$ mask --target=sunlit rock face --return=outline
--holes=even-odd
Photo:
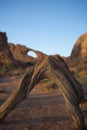
[[[17,45],[12,44],[14,43],[9,43],[9,45],[11,52],[12,53],[14,58],[19,61],[24,62],[28,62],[34,59],[32,58],[34,57],[29,56],[28,53],[30,50],[31,52],[31,49],[26,47],[27,46],[17,44]]]
[[[87,32],[85,33],[78,38],[71,53],[71,56],[70,57],[72,60],[79,59],[79,60],[83,58],[87,58]]]

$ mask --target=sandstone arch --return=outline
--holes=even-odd
[[[35,58],[37,57],[35,53],[32,51],[28,51],[27,55],[32,57]]]
[[[0,106],[0,121],[2,122],[10,112],[11,110],[15,108],[17,104],[18,104],[27,97],[27,96],[37,83],[41,80],[45,78],[47,78],[54,81],[55,83],[59,88],[61,92],[64,97],[66,104],[66,105],[71,116],[73,120],[74,126],[76,130],[84,130],[85,126],[84,122],[84,118],[83,116],[79,105],[81,104],[79,103],[86,101],[85,97],[84,99],[84,93],[81,84],[75,80],[75,79],[72,75],[67,65],[62,58],[58,55],[49,56],[38,51],[32,50],[36,53],[37,56],[36,60],[36,64],[29,69],[23,77],[20,82],[20,84],[11,95],[7,100],[5,103]]]

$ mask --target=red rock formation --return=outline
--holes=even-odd
[[[78,60],[76,59],[81,60],[83,58],[87,58],[87,33],[85,33],[79,37],[76,42],[71,53],[70,59],[71,58],[73,60]]]
[[[30,56],[27,55],[28,51],[31,51],[31,49],[26,47],[27,46],[16,44],[18,45],[15,45],[11,43],[9,43],[9,45],[11,52],[13,55],[13,57],[18,61],[27,63],[25,62],[31,62],[34,58]]]
[[[14,65],[18,65],[15,59],[14,59],[12,54],[8,45],[6,33],[2,32],[0,32],[0,65],[5,65],[5,64],[9,65],[13,64]]]

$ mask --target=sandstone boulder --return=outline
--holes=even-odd
[[[71,58],[73,60],[80,60],[84,58],[87,58],[87,32],[85,33],[78,38],[75,44],[71,53],[70,59]]]

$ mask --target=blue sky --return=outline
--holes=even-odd
[[[16,44],[19,43],[26,46],[34,49],[39,50],[47,54],[59,54],[63,56],[69,56],[77,38],[82,34],[87,31],[87,0],[0,0],[0,31],[7,32],[8,40],[10,42],[12,42]]]

